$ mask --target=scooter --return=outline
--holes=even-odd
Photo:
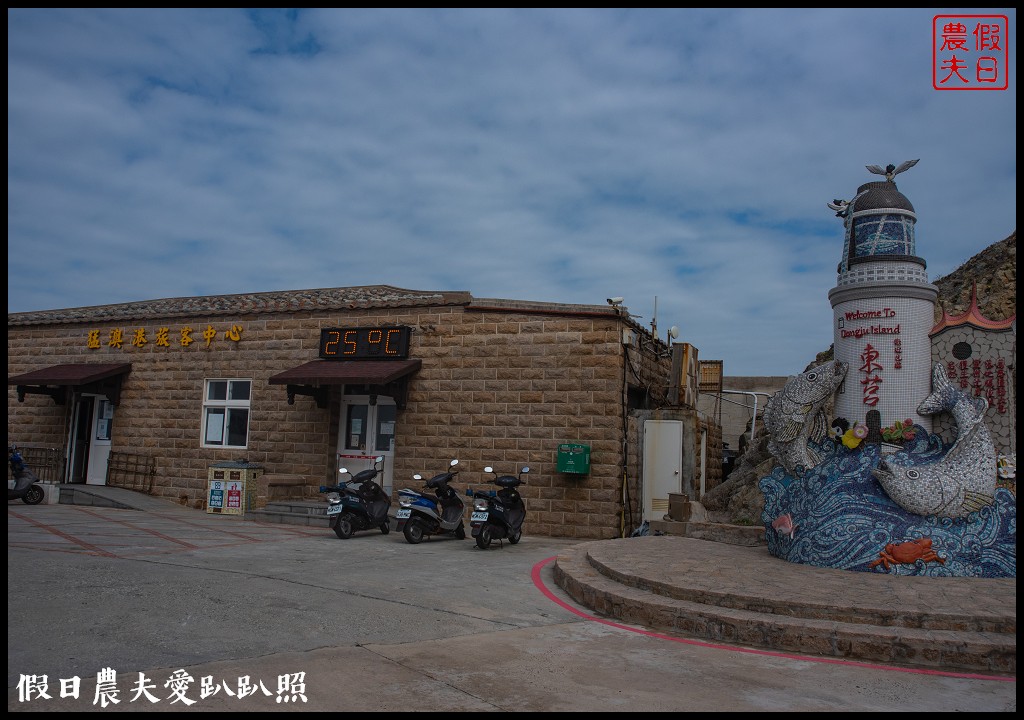
[[[327,513],[330,527],[340,539],[349,539],[355,531],[378,527],[382,534],[388,534],[390,530],[388,513],[391,505],[391,498],[375,480],[382,469],[383,456],[377,456],[374,460],[374,466],[353,475],[344,467],[339,469],[339,475],[348,475],[351,479],[332,486],[319,486],[319,492],[329,494]]]
[[[450,533],[459,540],[465,539],[466,535],[464,520],[465,502],[449,484],[459,472],[453,469],[459,463],[456,458],[450,462],[448,471],[434,476],[424,484],[424,490],[433,490],[434,494],[420,492],[410,489],[399,490],[399,502],[400,508],[396,514],[397,529],[403,532],[406,540],[411,544],[419,544],[425,536]],[[420,474],[414,474],[414,479],[420,482],[423,478]]]
[[[491,482],[501,488],[497,491],[489,490],[466,491],[474,497],[474,507],[471,517],[472,534],[479,549],[487,549],[493,540],[501,540],[507,538],[511,544],[517,544],[521,539],[526,510],[525,503],[516,488],[524,482],[523,476],[529,474],[529,468],[525,466],[520,470],[518,476],[508,475],[498,476],[491,466],[483,468],[486,473],[495,473],[496,478]]]
[[[39,504],[46,497],[43,488],[38,484],[39,478],[31,470],[26,467],[24,460],[16,445],[10,445],[9,450],[9,464],[15,483],[14,487],[8,489],[8,501],[20,499],[25,503],[31,505]]]

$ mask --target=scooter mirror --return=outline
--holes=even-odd
[[[492,473],[493,472],[493,468],[491,466],[487,466],[484,468],[484,472],[488,473]]]
[[[343,474],[348,473],[348,472],[347,468],[343,467],[341,468],[339,468],[339,474]]]
[[[519,471],[523,474],[528,474],[530,470],[529,471],[529,467],[523,467],[521,471]]]
[[[417,473],[413,475],[413,479],[418,481],[422,480],[422,476],[418,473]]]
[[[450,463],[450,467],[453,467],[459,464],[459,462],[457,459],[453,459]]]

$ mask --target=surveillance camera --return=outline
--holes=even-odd
[[[624,297],[614,297],[612,298],[608,298],[607,301],[610,305],[621,305],[624,301]]]

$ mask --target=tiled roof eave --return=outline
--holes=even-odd
[[[231,295],[177,298],[63,309],[8,314],[8,327],[21,326],[130,321],[165,318],[228,315],[226,316],[334,311],[361,309],[390,309],[408,307],[466,305],[473,299],[468,292],[433,292],[405,290],[388,286],[368,286],[362,287],[288,291]]]
[[[1015,315],[1002,321],[993,321],[976,314],[969,312],[956,316],[951,316],[947,314],[931,329],[928,336],[933,336],[945,330],[965,326],[969,326],[982,331],[1002,332],[1011,330],[1015,320]]]

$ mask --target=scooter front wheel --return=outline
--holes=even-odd
[[[457,539],[462,540],[466,538],[466,533],[464,525],[460,523],[454,530],[454,535]]]
[[[28,489],[22,499],[25,504],[32,505],[39,504],[45,498],[45,493],[41,487],[33,484]]]
[[[352,519],[348,514],[343,514],[338,519],[333,529],[338,538],[343,539],[350,539],[354,531]]]
[[[476,543],[479,548],[485,550],[489,548],[492,540],[492,527],[488,524],[484,524],[480,529],[479,533],[476,537]]]
[[[515,530],[513,534],[510,535],[508,539],[511,544],[517,544],[520,540],[522,536],[522,532],[521,528]]]
[[[388,521],[384,521],[379,527],[382,534],[389,534],[390,530],[390,525]]]
[[[418,544],[423,540],[424,534],[424,529],[422,525],[415,520],[410,520],[405,526],[403,532],[406,540],[411,544]]]

